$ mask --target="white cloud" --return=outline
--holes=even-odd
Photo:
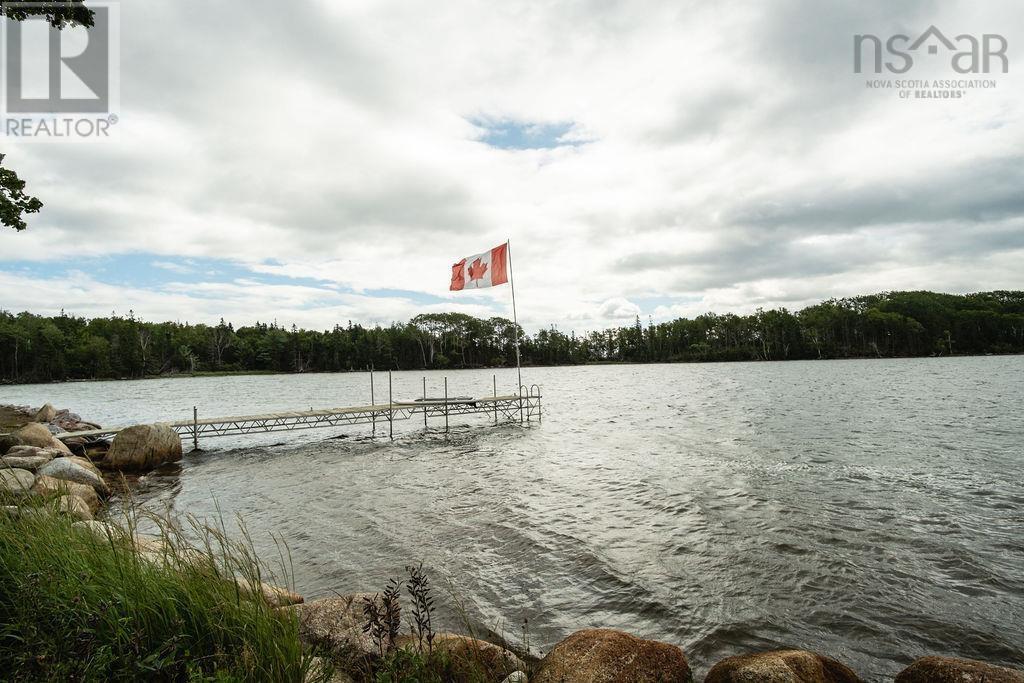
[[[604,301],[599,308],[596,317],[606,319],[633,319],[641,313],[640,308],[635,304],[622,297],[615,297]]]

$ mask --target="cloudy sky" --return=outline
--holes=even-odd
[[[388,323],[432,310],[509,315],[509,289],[448,293],[450,263],[511,238],[520,320],[529,330],[554,324],[568,333],[643,319],[781,306],[796,308],[823,298],[896,289],[928,289],[953,292],[1024,288],[1024,62],[1024,8],[1017,2],[640,1],[574,0],[559,2],[252,1],[125,3],[121,8],[121,103],[115,139],[91,143],[0,141],[0,149],[45,205],[24,232],[0,231],[0,309],[87,315],[133,312],[146,320],[269,321],[324,329],[338,322]],[[932,24],[948,35],[1002,33],[1008,41],[1009,72],[962,76],[950,71],[948,52],[919,55],[906,75],[853,73],[854,33],[919,35]],[[967,90],[956,100],[901,98],[897,89],[865,87],[868,78],[994,78],[995,88]]]

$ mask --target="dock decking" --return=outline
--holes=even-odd
[[[462,398],[437,399],[301,411],[293,411],[255,415],[198,419],[198,412],[193,419],[168,423],[184,439],[190,438],[197,447],[199,437],[213,437],[363,424],[388,423],[389,434],[393,434],[393,421],[410,419],[416,415],[422,415],[426,427],[430,418],[443,419],[447,430],[450,415],[486,414],[492,416],[495,422],[502,418],[512,421],[525,421],[541,417],[541,398],[539,390],[519,395],[508,395],[466,399]],[[62,440],[73,437],[98,439],[114,435],[124,427],[113,427],[86,431],[58,433],[55,437]]]

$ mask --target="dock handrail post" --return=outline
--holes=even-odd
[[[369,371],[370,375],[371,393],[371,415],[372,431],[374,437],[375,435],[375,421],[376,413],[374,408],[375,404],[374,391],[373,368],[371,363]]]
[[[193,406],[193,440],[194,450],[199,450],[198,441],[198,417],[197,406]]]
[[[427,415],[428,409],[426,403],[427,396],[426,385],[426,378],[425,375],[422,379],[423,385],[423,394],[424,404],[423,408],[424,426],[426,429],[427,425]]]
[[[389,395],[389,438],[393,441],[393,409],[392,386],[392,372],[389,368],[388,373]]]
[[[496,374],[492,375],[493,389],[493,395],[495,399],[494,408],[494,420],[496,424],[498,421],[498,411],[496,399],[497,399],[496,380]]]
[[[445,417],[445,432],[448,433],[449,431],[449,417],[448,394],[448,387],[447,378],[445,375],[444,382],[444,395]]]

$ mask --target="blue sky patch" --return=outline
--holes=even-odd
[[[480,119],[471,119],[470,122],[484,131],[483,135],[479,138],[481,142],[495,148],[512,150],[549,149],[565,146],[578,146],[582,141],[567,137],[576,124],[570,122],[543,123],[537,122],[518,121],[507,119],[496,120]]]
[[[255,272],[242,264],[224,259],[202,258],[191,258],[144,253],[128,253],[88,258],[79,257],[54,261],[10,261],[0,262],[0,271],[38,278],[50,278],[63,276],[78,271],[85,273],[96,281],[117,286],[146,289],[160,289],[174,283],[192,284],[233,282],[237,280],[253,281],[262,284],[280,284],[322,287],[324,282],[313,278],[293,277]]]
[[[395,289],[369,289],[364,291],[366,296],[377,298],[397,298],[406,299],[417,304],[423,305],[444,303],[450,300],[426,293],[409,290]]]
[[[433,305],[446,303],[448,299],[423,292],[399,289],[370,289],[357,291],[332,281],[309,277],[297,277],[256,271],[244,264],[225,259],[180,257],[145,253],[129,253],[86,258],[78,257],[53,261],[0,261],[0,271],[31,279],[47,279],[67,277],[79,271],[97,282],[113,286],[154,291],[174,291],[180,285],[217,284],[302,286],[317,290],[322,293],[311,292],[299,309],[308,310],[335,303],[332,299],[336,294],[356,294],[371,298],[407,300],[419,306]],[[223,295],[219,292],[197,288],[188,290],[188,296],[200,299],[216,298]],[[490,306],[490,300],[480,300],[473,303]],[[263,262],[268,265],[283,265],[276,260]]]

